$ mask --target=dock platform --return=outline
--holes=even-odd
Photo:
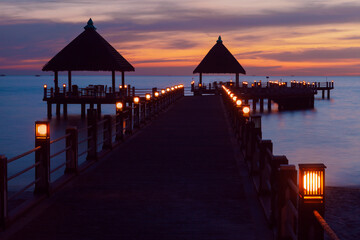
[[[236,143],[232,135],[220,95],[196,97],[184,97],[151,123],[91,167],[43,203],[28,213],[14,228],[8,229],[6,239],[179,239],[272,239],[272,233],[267,224],[241,154],[236,149]]]

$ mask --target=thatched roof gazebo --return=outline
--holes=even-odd
[[[236,59],[224,45],[220,35],[216,43],[210,50],[193,72],[194,73],[199,73],[200,75],[199,83],[202,84],[202,73],[213,73],[217,74],[226,73],[236,73],[236,86],[239,86],[239,73],[246,74],[246,72],[244,69]]]
[[[125,87],[124,71],[135,71],[134,67],[122,56],[97,32],[95,27],[91,18],[90,19],[84,28],[85,30],[72,41],[58,53],[43,67],[42,71],[54,71],[55,77],[55,91],[58,92],[58,71],[68,71],[68,87],[71,92],[71,71],[112,71],[112,92],[115,92],[115,71],[118,71],[122,73],[122,86]]]

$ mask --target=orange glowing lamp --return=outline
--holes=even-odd
[[[35,122],[35,138],[38,139],[48,139],[51,137],[49,137],[50,135],[49,122],[43,121],[39,121]]]
[[[154,96],[155,98],[159,97],[159,92],[155,91],[157,92],[154,92]]]
[[[178,86],[173,87],[176,89],[178,89]]]
[[[47,85],[45,84],[43,86],[45,90],[47,87]]]
[[[169,92],[170,92],[171,89],[170,88],[166,88],[166,91]]]
[[[116,110],[118,111],[122,111],[123,109],[123,103],[121,102],[116,102]]]
[[[145,96],[145,99],[148,101],[152,100],[151,99],[151,94],[147,93]]]
[[[140,100],[140,98],[136,96],[133,98],[133,102],[136,104],[139,104]]]
[[[233,96],[232,100],[235,102],[236,102],[237,98],[237,96]]]
[[[171,87],[171,91],[174,91],[175,88],[173,87]]]
[[[244,105],[242,110],[243,114],[243,117],[249,118],[250,114],[250,106],[248,105]]]
[[[299,190],[300,198],[305,202],[318,202],[322,203],[324,200],[325,178],[325,170],[326,166],[323,164],[299,164]]]
[[[163,89],[161,91],[162,96],[163,95],[167,92]]]
[[[66,84],[63,84],[63,88],[67,87],[66,86]]]
[[[232,93],[231,92],[230,97],[233,98],[234,94]]]
[[[242,103],[243,102],[239,99],[237,100],[236,101],[236,105],[237,107],[241,107]]]

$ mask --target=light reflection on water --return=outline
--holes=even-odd
[[[327,185],[337,186],[360,185],[360,134],[360,112],[357,107],[360,100],[360,77],[329,77],[328,80],[335,80],[335,90],[331,91],[331,100],[323,100],[319,99],[315,101],[315,109],[311,110],[279,112],[274,111],[270,114],[265,113],[262,118],[263,138],[273,140],[274,154],[287,156],[291,164],[318,162],[327,165],[326,174]],[[0,152],[10,158],[34,147],[34,121],[46,119],[46,104],[42,101],[43,93],[43,83],[52,86],[52,77],[48,76],[37,77],[31,76],[10,76],[8,77],[0,77],[0,114],[1,118],[0,131]],[[188,87],[194,76],[128,76],[126,82],[139,88],[165,87],[170,85],[183,83]],[[80,106],[74,105],[68,105],[69,120],[51,120],[51,139],[64,135],[66,126],[73,125],[82,128],[86,123],[80,119]],[[104,84],[111,85],[111,76],[73,76],[73,83],[83,88],[89,84]],[[314,81],[326,81],[326,77],[281,77],[283,81],[297,80]],[[233,76],[204,76],[204,82],[208,82],[233,79]],[[114,106],[105,104],[102,108],[103,114],[114,114]],[[258,80],[266,81],[266,77],[257,77],[248,76],[240,78],[247,81]],[[33,163],[34,155],[22,160],[22,165],[27,166]],[[9,166],[9,175],[16,171],[17,167],[13,164]],[[65,76],[60,76],[59,86],[67,81]],[[24,178],[33,178],[33,172],[29,172]],[[61,163],[64,157],[60,155],[56,163]],[[15,186],[21,183],[23,179],[11,183]],[[280,79],[280,77],[270,77],[270,80]],[[321,99],[321,91],[316,97]],[[59,170],[59,176],[63,170]],[[53,106],[53,116],[55,111]]]

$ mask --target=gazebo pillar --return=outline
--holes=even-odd
[[[115,93],[115,72],[113,69],[112,74],[112,92]]]
[[[58,71],[54,71],[54,83],[55,87],[54,85],[55,89],[55,94],[59,93],[58,82]]]
[[[200,73],[199,78],[199,85],[200,83],[202,87],[202,73]]]
[[[236,82],[235,85],[237,89],[239,86],[239,73],[236,73]]]
[[[121,77],[122,81],[122,89],[125,89],[125,74],[123,70],[121,73],[122,75],[122,79]]]
[[[71,92],[72,92],[72,80],[71,71],[68,71],[68,91]]]

